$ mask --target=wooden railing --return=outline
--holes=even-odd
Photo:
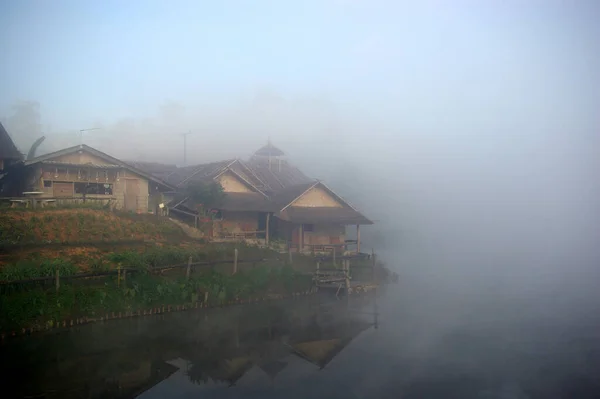
[[[75,206],[87,204],[91,206],[97,205],[99,207],[104,206],[109,207],[117,203],[117,198],[112,196],[103,198],[95,197],[16,197],[4,197],[0,198],[0,204],[7,207],[16,208],[20,207],[29,208],[52,206],[62,207]]]

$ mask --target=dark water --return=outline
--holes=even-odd
[[[600,398],[600,334],[598,313],[582,307],[576,312],[560,311],[560,299],[551,304],[531,303],[513,297],[495,301],[492,294],[478,303],[470,297],[457,295],[432,295],[432,288],[399,283],[373,295],[340,300],[322,296],[277,303],[251,305],[218,310],[194,311],[91,325],[61,333],[20,339],[0,347],[2,397],[95,398],[280,398],[530,398]]]

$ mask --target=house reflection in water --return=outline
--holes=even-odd
[[[283,384],[289,379],[327,366],[354,338],[374,324],[371,316],[351,311],[346,301],[337,301],[327,304],[320,303],[314,298],[303,301],[291,301],[284,304],[266,304],[234,307],[227,309],[175,313],[156,317],[120,320],[105,324],[89,325],[63,333],[28,337],[0,347],[0,372],[5,378],[4,390],[16,393],[15,397],[153,398],[167,396],[172,389],[203,389],[264,383],[273,384],[281,378]]]
[[[246,382],[251,383],[262,376],[267,377],[272,383],[284,369],[296,375],[296,370],[285,369],[298,366],[298,362],[315,366],[321,369],[325,367],[358,335],[374,325],[374,322],[365,320],[344,308],[348,305],[344,300],[329,306],[322,305],[307,313],[290,312],[289,317],[278,322],[267,321],[268,325],[258,324],[244,327],[238,326],[228,344],[222,346],[208,338],[192,350],[186,349],[188,361],[180,359],[170,364],[178,364],[181,369],[186,372],[189,380],[197,384],[217,384],[222,383],[231,386]]]

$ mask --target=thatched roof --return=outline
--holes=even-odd
[[[278,211],[289,205],[307,191],[318,183],[318,181],[312,180],[305,183],[297,184],[286,187],[279,190],[274,193],[271,197],[272,202],[276,205]]]
[[[47,163],[52,162],[54,158],[70,154],[77,153],[81,151],[86,152],[99,158],[107,162],[105,165],[95,165],[98,166],[106,166],[107,168],[111,166],[118,166],[131,171],[166,189],[174,189],[174,187],[157,177],[140,169],[137,168],[109,155],[84,144],[82,144],[43,155],[24,162],[24,166],[28,166],[40,163]]]
[[[318,224],[318,223],[337,224],[346,224],[344,225],[358,224],[365,225],[374,223],[354,208],[346,201],[321,182],[319,181],[313,181],[308,183],[300,184],[288,187],[279,191],[273,195],[272,200],[276,206],[277,211],[275,214],[278,218],[295,223]],[[298,207],[292,206],[293,202],[315,186],[325,190],[341,204],[341,207]]]
[[[217,208],[228,211],[247,211],[268,212],[272,211],[272,203],[263,195],[259,193],[226,193],[222,202]]]
[[[306,176],[302,171],[285,160],[277,160],[270,162],[266,159],[262,159],[254,157],[244,164],[252,171],[254,176],[264,184],[264,192],[272,194],[288,187],[313,181],[313,180]]]
[[[23,159],[23,155],[19,152],[16,146],[6,130],[0,122],[0,159],[15,160],[19,160]]]
[[[220,204],[214,206],[214,209],[236,212],[271,212],[273,207],[272,203],[263,195],[259,193],[225,193],[223,200]],[[197,204],[184,193],[179,193],[169,204],[170,207],[184,207],[188,211],[197,212]]]
[[[130,165],[138,169],[142,170],[159,178],[165,181],[167,180],[168,176],[174,172],[178,169],[176,165],[172,164],[165,164],[153,162],[129,161],[125,161]]]
[[[168,182],[178,187],[182,187],[194,182],[203,182],[212,180],[225,168],[235,160],[226,160],[222,161],[208,163],[177,168],[167,178]]]
[[[283,211],[276,214],[277,218],[295,223],[312,224],[329,224],[352,225],[371,225],[373,222],[354,209],[347,207],[340,208],[328,207],[289,207]]]

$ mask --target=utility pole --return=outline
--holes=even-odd
[[[186,132],[188,133],[183,133],[182,135],[184,139],[184,155],[183,160],[184,166],[187,166],[187,136],[193,133],[190,131]]]
[[[83,143],[83,133],[88,131],[99,130],[101,129],[97,127],[94,128],[81,129],[79,130],[80,136],[80,145],[84,144]]]

